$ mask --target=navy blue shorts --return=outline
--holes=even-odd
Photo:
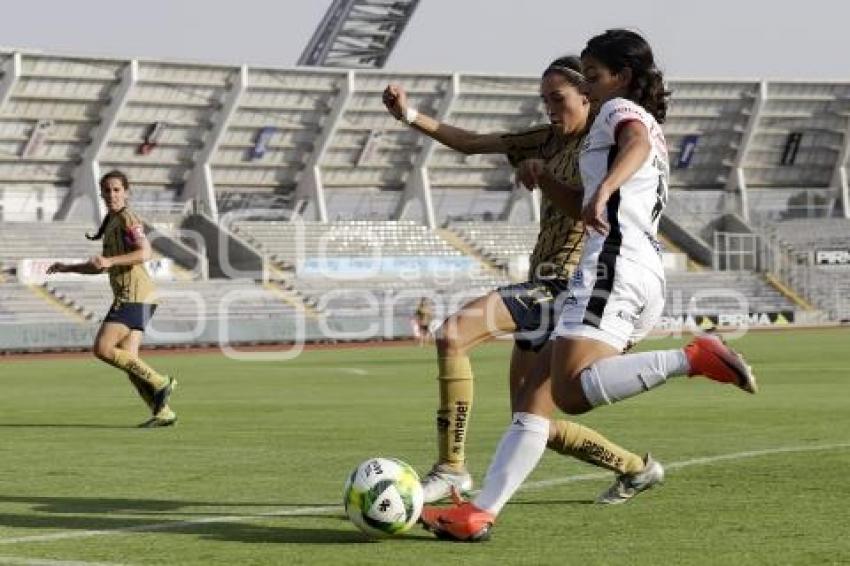
[[[122,324],[133,330],[138,330],[143,331],[152,317],[158,305],[145,303],[122,303],[118,306],[112,305],[103,322],[110,322]]]
[[[515,340],[516,346],[522,350],[538,352],[544,346],[549,339],[558,318],[558,305],[563,306],[558,298],[568,290],[568,279],[537,279],[503,287],[497,289],[516,326]]]

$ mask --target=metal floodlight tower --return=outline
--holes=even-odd
[[[403,32],[420,0],[334,0],[298,61],[298,65],[307,66],[354,68],[383,68],[396,43]]]

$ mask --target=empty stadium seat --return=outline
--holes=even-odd
[[[274,293],[251,281],[241,280],[211,280],[162,283],[157,284],[159,306],[156,313],[157,323],[179,321],[199,321],[207,319],[270,319],[293,315],[295,307]],[[73,308],[77,308],[85,316],[93,320],[100,320],[107,312],[112,302],[112,294],[106,282],[47,282],[44,287],[55,296]]]
[[[235,221],[231,227],[235,233],[246,238],[254,246],[269,255],[270,259],[285,267],[293,267],[298,259],[320,255],[330,257],[372,257],[378,254],[385,257],[424,256],[460,257],[461,253],[442,240],[439,236],[420,224],[412,221],[343,221],[325,224],[311,222]]]

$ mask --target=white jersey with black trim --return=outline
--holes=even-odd
[[[616,138],[620,129],[629,122],[638,121],[647,128],[651,144],[650,154],[638,171],[615,192],[608,201],[607,219],[611,229],[606,237],[588,229],[584,249],[586,258],[606,255],[609,264],[613,258],[624,258],[642,265],[663,279],[664,275],[657,235],[660,216],[667,201],[669,170],[666,142],[661,128],[653,116],[640,106],[627,99],[615,98],[603,104],[582,147],[579,164],[584,188],[584,205],[588,203],[596,192],[614,160],[618,148]]]

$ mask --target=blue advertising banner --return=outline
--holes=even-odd
[[[686,135],[681,142],[679,156],[676,167],[679,169],[683,169],[688,167],[692,159],[699,140],[699,135],[692,134],[690,135]]]

